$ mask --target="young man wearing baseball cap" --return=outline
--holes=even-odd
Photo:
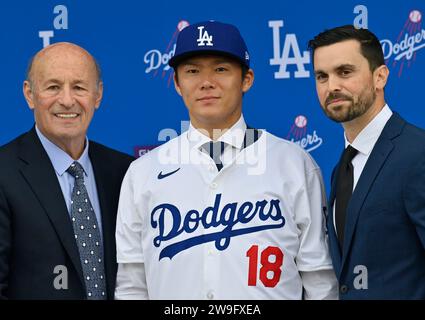
[[[237,28],[231,25],[214,21],[208,21],[188,26],[179,33],[175,53],[169,63],[174,69],[175,88],[182,97],[191,117],[189,130],[132,163],[123,182],[120,199],[116,232],[119,269],[117,278],[116,299],[336,299],[336,281],[328,251],[324,227],[325,196],[320,170],[315,162],[303,149],[292,143],[276,137],[264,131],[247,127],[242,114],[242,97],[253,85],[254,76],[247,47]]]

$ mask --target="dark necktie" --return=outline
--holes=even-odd
[[[351,163],[352,160],[358,151],[349,145],[344,151],[340,164],[337,177],[336,192],[335,218],[337,234],[341,250],[343,248],[344,236],[344,232],[346,217],[346,213],[347,207],[351,197],[353,190],[354,179],[353,174],[353,167]]]
[[[219,172],[223,167],[223,165],[220,159],[220,157],[225,149],[226,143],[222,142],[214,142],[210,141],[212,142],[205,143],[202,147],[209,155],[213,160]]]
[[[80,256],[83,274],[85,281],[87,298],[91,300],[101,300],[106,299],[106,287],[103,256],[103,247],[100,235],[100,232],[95,214],[88,195],[87,190],[84,184],[84,172],[82,167],[78,162],[74,161],[72,165],[68,168],[67,172],[75,178],[75,182],[71,198],[71,217],[76,241]]]

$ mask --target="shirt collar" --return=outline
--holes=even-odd
[[[56,145],[50,141],[47,137],[43,135],[36,125],[36,132],[45,150],[49,157],[56,172],[61,177],[75,160],[71,158],[68,154]],[[80,158],[77,160],[82,166],[86,176],[89,168],[90,162],[88,154],[89,142],[86,136],[85,146],[84,150]]]
[[[221,141],[237,149],[241,149],[244,141],[245,133],[247,127],[242,114],[238,121],[221,136],[219,137],[217,141]],[[200,148],[203,144],[213,141],[209,137],[203,134],[190,123],[187,135],[189,141],[192,148]]]
[[[387,122],[390,118],[392,116],[392,112],[387,103],[384,107],[361,132],[360,132],[351,145],[361,153],[368,156],[371,152],[378,139],[382,132]],[[346,147],[350,144],[344,133],[345,145]]]

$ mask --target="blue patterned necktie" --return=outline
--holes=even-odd
[[[201,148],[205,150],[213,160],[219,172],[223,167],[223,165],[220,159],[220,157],[224,151],[226,144],[225,142],[211,142],[213,141],[203,144]]]
[[[100,232],[95,214],[89,198],[87,190],[84,184],[84,172],[82,167],[78,162],[74,161],[72,165],[66,171],[75,178],[75,182],[71,198],[71,217],[76,241],[80,256],[83,274],[85,281],[87,298],[90,300],[102,300],[106,299],[106,287],[103,256],[103,247],[100,235]]]

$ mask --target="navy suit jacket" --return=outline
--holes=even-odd
[[[86,299],[85,287],[78,250],[74,237],[73,229],[62,191],[52,164],[37,135],[34,128],[1,148],[0,149],[0,299]],[[116,216],[121,182],[126,171],[133,158],[127,155],[90,141],[89,156],[93,167],[102,215],[105,271],[108,298],[113,298],[117,269],[116,258],[115,235]],[[54,286],[54,280],[59,274],[54,272],[56,266],[65,266],[67,270],[68,289],[57,290]]]
[[[372,151],[362,172],[347,208],[344,243],[342,253],[339,246],[333,223],[333,209],[336,187],[336,174],[332,174],[332,185],[329,203],[329,213],[327,223],[331,254],[340,289],[340,299],[425,299],[425,131],[406,122],[395,112],[388,121]],[[359,285],[359,279],[368,279]],[[365,285],[367,289],[355,289]],[[338,173],[338,165],[333,171]]]

